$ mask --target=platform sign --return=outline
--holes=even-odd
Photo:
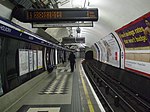
[[[74,37],[75,38],[65,37],[63,38],[62,39],[62,43],[66,44],[69,43],[85,43],[85,37],[76,38]]]
[[[28,50],[23,49],[19,49],[19,75],[23,75],[29,72],[29,65],[28,54]]]
[[[14,10],[13,13],[13,17],[14,17],[23,22],[43,22],[60,21],[97,21],[98,19],[98,9],[96,8],[87,8],[89,9],[83,8],[66,8],[50,9],[29,9],[19,8],[21,9]]]

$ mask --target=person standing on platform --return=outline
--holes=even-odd
[[[76,58],[73,52],[71,52],[68,59],[70,62],[70,64],[71,72],[75,71],[74,70],[74,66],[76,62],[75,61]]]

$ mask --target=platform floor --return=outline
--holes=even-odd
[[[70,70],[69,63],[61,64],[51,73],[46,75],[42,80],[29,91],[15,102],[13,103],[11,107],[8,107],[5,112],[101,112],[101,111],[98,105],[87,81],[85,77],[82,72],[83,72],[82,68],[81,67],[81,59],[79,59],[76,64],[76,68],[74,72],[70,72]]]

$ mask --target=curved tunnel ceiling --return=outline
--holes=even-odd
[[[90,46],[95,42],[96,42],[101,38],[103,38],[110,33],[115,31],[116,29],[120,28],[125,25],[143,15],[150,11],[150,0],[69,0],[71,1],[62,6],[58,6],[61,8],[65,8],[76,7],[83,8],[84,4],[87,8],[98,8],[99,10],[99,20],[96,22],[94,22],[94,27],[81,28],[81,32],[80,36],[83,37],[85,37],[86,43],[89,47]],[[67,34],[62,31],[63,32],[59,32],[59,35],[61,35],[65,37]],[[54,36],[57,38],[59,37],[58,34]],[[86,5],[89,4],[89,6]]]

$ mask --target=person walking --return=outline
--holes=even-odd
[[[76,62],[75,61],[76,58],[73,52],[71,52],[68,59],[70,62],[70,64],[71,72],[75,71],[74,70],[74,66]]]

